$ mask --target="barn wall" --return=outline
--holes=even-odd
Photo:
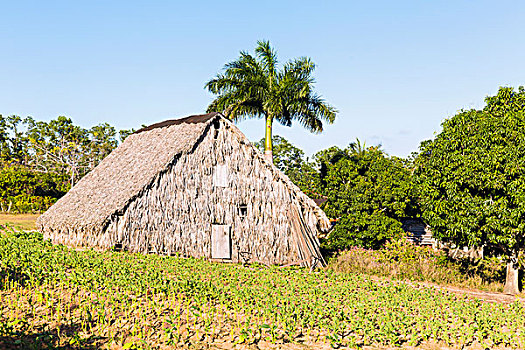
[[[239,252],[251,252],[251,260],[269,264],[283,264],[298,260],[294,238],[290,233],[289,209],[292,202],[297,204],[286,184],[264,165],[259,157],[255,157],[253,148],[245,145],[237,133],[231,132],[229,123],[221,121],[219,130],[212,127],[192,153],[182,154],[170,170],[159,175],[151,186],[129,204],[121,215],[113,217],[100,242],[121,243],[124,249],[137,252],[180,253],[185,256],[204,257],[209,258],[211,253],[210,241],[212,224],[232,225],[232,259],[237,263]],[[217,187],[213,185],[214,166],[218,164],[226,164],[228,174],[226,187]],[[305,213],[305,221],[312,231],[316,232],[317,219],[311,211]],[[247,205],[247,215],[242,219],[239,212],[239,205]]]

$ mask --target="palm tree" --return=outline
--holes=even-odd
[[[356,137],[356,141],[350,143],[348,148],[350,152],[351,155],[359,156],[363,156],[366,152],[367,151],[366,142],[363,142],[363,143],[357,138]]]
[[[205,88],[219,96],[208,106],[208,112],[216,111],[221,112],[228,118],[234,121],[249,118],[265,118],[266,123],[265,142],[265,156],[272,162],[272,126],[274,119],[286,126],[291,126],[294,119],[310,131],[318,133],[323,131],[323,120],[329,123],[333,123],[337,112],[335,108],[325,103],[323,99],[313,91],[314,80],[312,76],[315,66],[311,59],[306,57],[299,58],[289,61],[279,71],[276,53],[271,47],[269,41],[258,41],[254,56],[242,50],[238,59],[225,65],[223,73],[206,83]]]

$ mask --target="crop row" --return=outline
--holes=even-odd
[[[329,344],[334,347],[391,346],[417,346],[431,341],[459,348],[471,346],[525,348],[525,311],[521,301],[508,305],[486,303],[461,297],[432,288],[410,286],[401,282],[373,280],[361,275],[337,273],[327,270],[319,270],[313,273],[300,269],[211,263],[204,260],[113,252],[78,251],[44,242],[38,233],[3,232],[0,236],[0,347],[59,346],[146,348],[184,347],[226,343],[254,344],[275,343]]]

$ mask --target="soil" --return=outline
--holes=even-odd
[[[453,286],[445,286],[433,283],[427,282],[415,282],[403,280],[395,280],[398,282],[407,284],[416,287],[420,287],[420,286],[438,289],[458,295],[468,297],[468,298],[481,300],[485,302],[498,303],[510,304],[516,301],[525,302],[524,294],[517,295],[513,295],[495,292],[490,292],[473,289],[462,288]],[[385,280],[385,277],[381,277],[371,276],[371,278],[378,281]]]

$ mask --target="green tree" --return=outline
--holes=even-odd
[[[27,135],[32,154],[32,166],[37,169],[44,172],[55,172],[61,174],[68,174],[72,186],[88,171],[89,167],[87,154],[88,154],[87,148],[89,143],[88,131],[74,124],[71,119],[64,116],[60,116],[55,120],[49,122],[29,120],[28,125]]]
[[[216,111],[221,112],[228,118],[232,120],[240,120],[246,118],[265,118],[266,123],[265,142],[265,155],[270,161],[272,157],[272,127],[274,119],[286,126],[292,126],[292,121],[296,120],[308,130],[315,133],[323,131],[323,121],[333,123],[336,116],[336,109],[325,102],[319,95],[314,92],[314,80],[312,76],[315,66],[311,59],[304,57],[295,59],[285,63],[282,69],[278,69],[278,63],[276,53],[271,47],[269,41],[258,41],[254,56],[242,51],[238,59],[225,65],[223,74],[219,74],[204,85],[206,89],[219,96],[208,106],[208,112]]]
[[[348,148],[349,153],[356,156],[360,156],[364,155],[367,151],[366,144],[365,142],[361,143],[361,141],[357,138],[356,137],[356,141],[351,143],[350,144]],[[381,146],[377,146],[378,150]]]
[[[278,135],[272,136],[273,152],[273,162],[275,166],[289,176],[300,171],[302,163],[304,162],[304,152],[292,144],[286,139]],[[265,146],[265,138],[263,138],[254,144],[259,151],[264,152]]]
[[[116,148],[118,144],[116,137],[116,132],[115,128],[107,123],[103,123],[92,127],[87,133],[89,140],[86,147],[87,155],[88,169],[91,170]]]
[[[30,118],[27,119],[27,129],[28,151],[31,156],[29,164],[32,168],[45,172],[54,172],[60,174],[68,174],[71,186],[96,166],[118,145],[116,129],[107,123],[102,123],[89,129],[85,129],[73,123],[70,118],[60,115],[57,119],[47,122],[34,120]]]
[[[327,186],[327,180],[328,172],[339,160],[344,159],[348,159],[350,156],[350,152],[351,146],[346,149],[342,149],[336,146],[333,146],[326,149],[322,150],[318,152],[314,155],[314,162],[316,166],[319,171],[319,184],[320,188],[324,190]]]
[[[136,130],[132,128],[133,129],[124,129],[119,131],[119,138],[121,143],[124,142],[124,141],[127,137],[135,132],[136,132]]]
[[[273,149],[273,161],[274,165],[289,177],[291,181],[301,189],[304,193],[313,198],[319,198],[322,196],[319,189],[319,174],[314,163],[309,162],[308,158],[305,159],[303,150],[295,146],[283,137],[276,135],[272,137]],[[263,153],[265,146],[265,139],[264,138],[253,144]]]
[[[420,147],[420,153],[416,160],[415,176],[420,187],[423,216],[432,229],[433,235],[445,242],[450,242],[460,246],[483,247],[488,251],[496,251],[508,257],[505,293],[518,293],[518,254],[523,251],[525,240],[525,90],[521,86],[517,92],[511,88],[500,88],[496,96],[486,98],[487,106],[482,110],[473,110],[463,111],[442,123],[442,131],[432,140],[423,142]]]
[[[325,212],[331,217],[339,220],[324,245],[331,249],[346,249],[352,246],[358,246],[377,249],[388,240],[400,237],[404,234],[401,223],[399,219],[406,216],[413,216],[418,214],[414,185],[411,180],[411,173],[407,168],[404,160],[396,157],[389,157],[377,147],[370,147],[366,148],[358,142],[343,150],[336,147],[329,148],[316,156],[325,167],[323,178],[324,193],[328,199],[324,207]]]
[[[24,133],[24,126],[28,119],[23,119],[19,116],[15,115],[11,115],[4,118],[0,114],[0,160],[6,163],[24,164],[27,158],[26,147],[27,139]]]
[[[0,113],[0,161],[5,162],[9,160],[11,155],[9,144],[9,137],[6,118],[4,118]]]
[[[8,165],[0,168],[0,211],[5,212],[25,213],[30,212],[41,212],[45,210],[69,190],[69,184],[66,177],[55,173],[45,173],[28,169],[27,167],[19,165]]]
[[[6,117],[0,116],[0,211],[32,212],[45,210],[61,196],[82,177],[90,171],[118,145],[116,129],[107,123],[102,123],[89,129],[85,129],[74,124],[70,118],[62,116],[48,122],[37,121],[30,117],[23,118],[13,115]],[[120,130],[121,141],[135,130]]]

